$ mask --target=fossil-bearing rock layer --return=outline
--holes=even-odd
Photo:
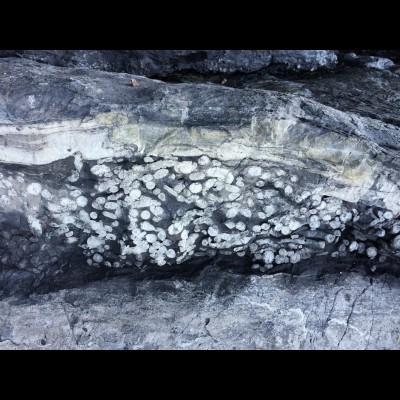
[[[0,298],[66,290],[105,277],[124,275],[118,282],[136,281],[197,274],[208,265],[230,268],[234,274],[272,275],[282,271],[301,276],[357,270],[374,275],[386,272],[399,273],[400,239],[400,168],[399,157],[400,131],[399,117],[400,81],[395,57],[379,58],[383,54],[322,51],[83,51],[0,51]],[[308,346],[278,343],[272,347],[295,348]],[[268,281],[254,277],[253,283],[263,288]],[[333,348],[333,340],[315,346]],[[174,347],[174,341],[167,341],[159,347]],[[1,307],[10,307],[10,300],[4,300]],[[48,307],[60,307],[57,300]],[[398,296],[392,291],[384,296]],[[241,347],[252,347],[249,341]],[[58,346],[68,347],[67,341]],[[97,346],[114,347],[104,343]]]

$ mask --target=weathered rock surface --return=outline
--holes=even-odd
[[[322,68],[330,69],[336,65],[337,57],[333,51],[319,50],[295,50],[291,51],[269,50],[118,50],[113,51],[105,50],[57,50],[53,51],[37,50],[0,50],[0,57],[21,57],[52,65],[66,67],[93,68],[113,72],[123,72],[154,77],[166,77],[172,74],[190,71],[200,73],[249,73],[270,68],[275,71],[312,71]]]
[[[33,295],[25,299],[11,297],[0,302],[0,349],[400,349],[400,316],[398,309],[400,292],[399,281],[391,276],[384,275],[372,279],[358,274],[329,275],[319,280],[307,276],[293,277],[285,274],[257,276],[239,275],[209,268],[200,275],[189,280],[178,278],[163,280],[156,279],[141,281],[124,278],[117,278],[95,282],[80,288],[63,290],[45,295]]]
[[[396,328],[389,327],[384,312],[390,309],[396,324],[396,289],[386,289],[384,281],[398,288],[396,278],[378,275],[387,272],[398,276],[400,249],[400,131],[399,114],[400,78],[394,63],[365,54],[348,57],[329,51],[262,51],[221,51],[14,52],[0,51],[0,296],[4,314],[0,337],[3,347],[24,346],[82,347],[239,348],[366,348],[397,348]],[[157,304],[165,315],[177,308],[175,303],[182,304],[172,323],[156,325],[155,315],[141,316],[147,304]],[[82,332],[74,330],[84,311],[92,315],[88,320],[108,320],[104,325],[94,323],[92,339],[86,334],[90,328],[82,323]],[[250,333],[250,324],[262,325],[273,320],[272,336]],[[210,313],[223,315],[228,303],[233,307],[213,334]],[[177,333],[190,314],[194,324],[191,339]],[[84,308],[69,312],[64,297],[77,297]],[[119,71],[134,71],[180,83],[165,82]],[[234,315],[245,315],[238,330],[229,327]],[[44,330],[39,327],[45,309],[52,315]],[[225,295],[217,296],[219,281],[229,282]],[[326,273],[344,272],[317,282],[306,275],[322,277]],[[277,297],[275,305],[261,306],[263,297]],[[97,295],[103,299],[98,310],[90,305]],[[18,315],[34,315],[27,326]],[[106,295],[118,287],[122,290],[109,300]],[[202,298],[194,287],[206,284]],[[117,307],[124,309],[126,317],[115,316]],[[202,307],[194,306],[196,296],[200,296]],[[120,325],[117,332],[100,336]],[[379,287],[379,302],[372,287]],[[366,311],[357,317],[357,306]],[[374,285],[364,273],[374,276]],[[141,319],[140,328],[131,321]],[[244,308],[243,297],[250,299]],[[357,270],[363,275],[347,274]],[[231,271],[217,269],[229,266]]]

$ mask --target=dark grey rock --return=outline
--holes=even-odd
[[[45,291],[116,274],[172,274],[191,265],[205,265],[216,257],[235,268],[260,273],[289,272],[299,274],[309,270],[324,272],[365,268],[375,273],[387,271],[398,273],[399,251],[398,245],[400,201],[398,149],[400,134],[399,126],[322,105],[310,81],[308,97],[273,90],[240,89],[213,84],[170,84],[138,76],[78,68],[57,67],[24,59],[5,58],[0,61],[0,101],[4,118],[0,127],[1,167],[0,208],[3,234],[0,250],[4,284],[3,295],[17,293],[22,286],[14,286],[14,275],[22,270],[21,279],[26,281],[25,291]],[[369,70],[367,77],[378,85],[399,79],[394,73]]]
[[[267,90],[295,95],[308,98],[336,109],[399,126],[398,108],[399,74],[392,70],[381,70],[368,68],[363,64],[354,64],[341,66],[339,70],[333,74],[316,75],[312,77],[296,77],[292,75],[288,77],[278,78],[266,73],[252,75],[231,77],[227,81],[226,85],[237,88],[247,88]]]
[[[348,53],[343,56],[343,60],[344,60],[346,64],[353,66],[372,68],[376,69],[385,70],[390,68],[395,65],[391,59],[373,56],[359,56],[354,53]]]
[[[387,62],[374,58],[392,55],[360,53],[350,56],[330,51],[0,51],[0,348],[214,348],[319,349],[341,348],[398,349],[398,282],[400,250],[400,125],[399,121],[400,75]],[[169,83],[132,74],[143,74],[181,83]],[[382,68],[369,68],[372,61]]]
[[[57,66],[99,69],[112,72],[123,72],[154,77],[164,78],[177,73],[188,72],[194,72],[200,74],[207,74],[220,73],[224,74],[241,73],[250,73],[265,69],[271,66],[271,70],[278,71],[314,71],[321,68],[330,69],[336,67],[337,57],[333,51],[321,50],[294,50],[290,51],[270,50],[89,50],[52,50],[48,51],[36,50],[0,50],[0,57],[20,57],[30,59],[39,62]]]
[[[373,279],[357,274],[330,275],[318,280],[313,277],[292,277],[288,275],[258,276],[239,275],[208,268],[202,275],[188,279],[157,279],[140,281],[124,278],[117,278],[95,282],[80,288],[62,290],[48,295],[33,295],[23,300],[13,297],[0,301],[0,349],[252,349],[400,349],[399,327],[399,281],[391,276],[384,275]]]

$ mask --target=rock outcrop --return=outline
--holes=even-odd
[[[310,258],[321,257],[321,269],[334,265],[367,265],[372,270],[396,269],[400,245],[400,204],[398,147],[400,132],[398,126],[329,107],[306,97],[266,90],[238,89],[212,84],[170,84],[138,76],[83,69],[55,67],[22,59],[6,58],[1,60],[0,87],[0,147],[1,177],[0,198],[2,237],[0,245],[2,267],[23,272],[36,287],[78,264],[87,264],[90,270],[128,267],[147,269],[154,265],[163,269],[191,260],[206,262],[217,256],[232,257],[262,272],[301,271]]]
[[[399,273],[400,241],[400,128],[398,108],[400,81],[395,63],[371,55],[350,56],[331,51],[232,51],[96,51],[92,52],[0,51],[0,297],[46,293],[78,286],[100,278],[124,275],[120,281],[196,274],[208,265],[229,267],[233,274],[273,275],[282,271],[294,275],[355,271],[371,274]],[[296,343],[280,347],[310,347]],[[334,347],[331,340],[320,346]],[[8,336],[0,332],[0,341]]]
[[[231,273],[210,267],[200,275],[187,279],[182,278],[139,280],[121,277],[93,282],[83,287],[66,289],[47,294],[34,294],[23,300],[11,297],[0,302],[0,349],[220,349],[242,349],[257,350],[280,349],[380,349],[400,349],[399,324],[399,281],[390,276],[366,277],[361,274],[328,275],[318,280],[306,276],[292,277],[286,274],[254,276]]]
[[[25,50],[0,50],[0,57],[21,57],[48,64],[64,67],[73,67],[97,69],[112,72],[121,72],[163,78],[182,72],[193,72],[202,74],[223,73],[227,74],[238,73],[250,73],[263,70],[286,71],[314,71],[321,68],[330,69],[335,68],[337,61],[337,56],[333,51],[321,50],[295,50],[291,51],[283,50],[195,50],[118,50],[112,51],[90,50],[61,50],[57,51]]]

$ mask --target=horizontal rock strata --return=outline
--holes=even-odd
[[[284,71],[314,71],[318,69],[333,69],[337,63],[337,56],[334,51],[320,50],[215,50],[69,50],[0,50],[0,57],[21,57],[48,64],[65,67],[74,67],[98,69],[113,72],[124,72],[155,77],[167,77],[179,72],[216,73],[250,73],[268,69],[275,72]]]
[[[94,282],[80,288],[65,289],[54,293],[31,296],[23,300],[11,297],[0,302],[0,349],[233,349],[248,349],[253,350],[278,349],[400,349],[399,327],[399,281],[392,276],[384,275],[371,279],[360,274],[327,275],[322,279],[316,280],[306,276],[292,277],[286,274],[255,276],[228,273],[208,267],[203,274],[191,279],[156,279],[140,281],[122,277]]]
[[[397,50],[165,50],[0,50],[0,349],[399,349],[398,285],[400,246],[399,140],[400,54]]]
[[[55,280],[62,285],[81,279],[81,274],[93,277],[131,268],[138,271],[175,268],[183,263],[206,263],[219,257],[233,259],[233,264],[245,264],[252,272],[271,273],[279,271],[299,272],[311,268],[367,266],[370,271],[396,271],[400,252],[400,204],[398,147],[400,128],[396,125],[325,105],[310,96],[250,88],[236,88],[209,83],[190,83],[172,84],[139,76],[88,69],[58,67],[21,58],[2,58],[0,62],[0,254],[4,295],[20,290],[17,282],[26,282],[32,288],[48,287]]]

